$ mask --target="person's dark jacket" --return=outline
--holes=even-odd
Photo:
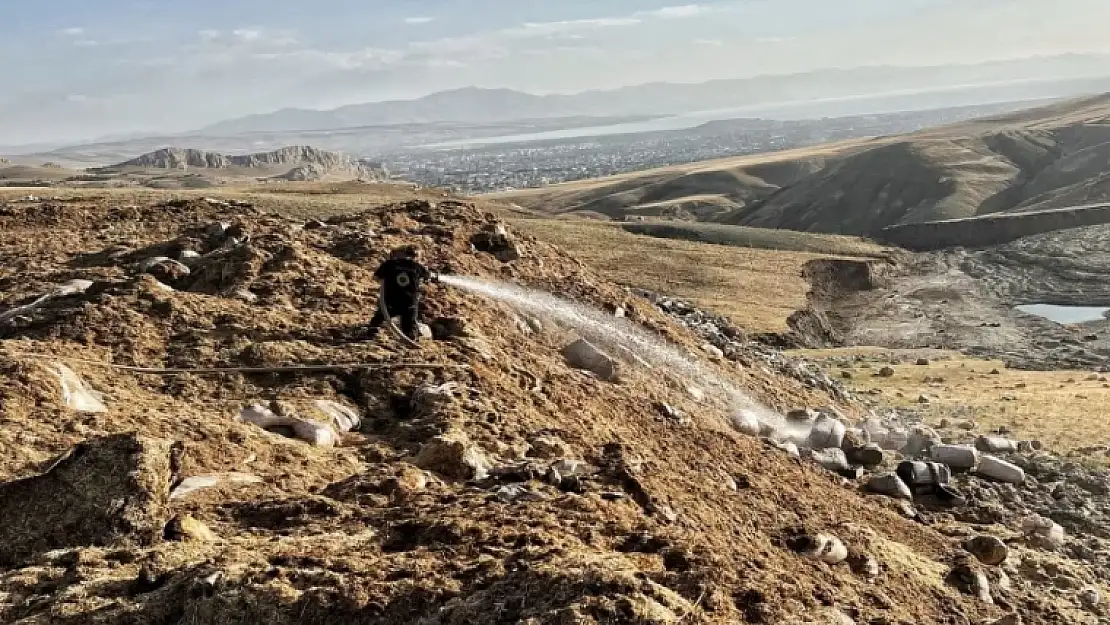
[[[433,278],[433,274],[428,269],[418,262],[411,259],[402,258],[387,260],[381,264],[374,274],[377,279],[381,280],[384,287],[386,300],[393,303],[397,303],[415,301],[418,297],[422,283]]]

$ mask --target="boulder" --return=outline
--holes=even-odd
[[[931,456],[933,460],[945,464],[953,469],[967,471],[975,468],[979,461],[979,455],[977,450],[973,447],[965,445],[934,445],[931,450]]]
[[[174,472],[174,446],[171,442],[126,434],[87,440],[77,445],[59,459],[43,474],[0,484],[0,564],[13,565],[34,554],[51,550],[89,546],[150,545],[161,539],[168,517],[169,492]]]
[[[559,438],[551,435],[538,436],[529,441],[531,447],[527,455],[530,457],[553,460],[568,457],[572,455],[569,445]]]
[[[138,265],[139,272],[149,274],[161,282],[171,284],[190,275],[191,271],[187,265],[182,262],[166,257],[159,256],[145,260]]]
[[[1034,515],[1022,520],[1022,530],[1031,544],[1044,549],[1055,550],[1062,548],[1065,543],[1065,531],[1058,523],[1046,518]]]
[[[846,430],[844,423],[835,418],[822,414],[815,422],[808,437],[807,446],[814,450],[835,449],[839,450],[842,446]]]
[[[979,463],[975,471],[977,475],[985,477],[992,480],[1010,484],[1023,484],[1025,480],[1025,474],[1024,470],[1014,464],[989,455],[983,455],[980,459]]]
[[[758,436],[761,434],[762,426],[755,414],[747,410],[742,410],[732,414],[732,422],[737,431],[748,436]]]
[[[620,369],[618,362],[612,357],[602,351],[584,339],[580,339],[563,348],[562,355],[572,367],[589,371],[605,381],[615,381],[619,379]]]
[[[877,375],[878,377],[889,378],[894,376],[896,372],[894,368],[889,366],[883,366],[879,371]]]
[[[987,535],[980,535],[967,540],[964,544],[964,548],[981,562],[986,565],[995,566],[1001,565],[1007,559],[1008,553],[1008,549],[1005,543],[996,537]]]
[[[896,473],[883,473],[871,477],[863,487],[865,491],[905,500],[912,500],[913,496],[910,488]]]

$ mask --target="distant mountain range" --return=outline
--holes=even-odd
[[[473,87],[435,93],[418,99],[355,104],[328,110],[287,109],[219,122],[196,132],[206,135],[231,135],[256,132],[308,131],[366,126],[452,122],[483,123],[558,117],[660,115],[764,105],[775,103],[844,98],[877,94],[952,91],[954,96],[935,105],[952,106],[985,103],[965,100],[972,96],[961,90],[990,84],[1021,92],[1008,94],[998,100],[1073,96],[1105,89],[1105,78],[1110,76],[1110,55],[1061,55],[975,64],[922,67],[897,67],[883,66],[823,70],[787,75],[773,75],[690,84],[654,83],[567,95],[535,95],[507,89],[485,89]],[[1093,78],[1102,87],[1086,84]]]

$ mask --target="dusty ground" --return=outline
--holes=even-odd
[[[868,288],[860,290],[855,275],[839,286],[835,277],[815,289],[817,305],[826,310],[846,344],[900,348],[931,348],[952,349],[978,356],[1001,359],[1016,368],[1097,370],[1110,366],[1110,322],[1104,320],[1080,324],[1063,325],[1013,309],[1018,305],[1039,303],[1090,306],[1110,306],[1110,292],[1104,278],[1110,266],[1110,226],[1097,226],[1042,234],[984,250],[955,250],[909,256],[896,270],[888,270]]]
[[[604,382],[568,367],[559,354],[567,334],[545,321],[538,335],[501,306],[439,285],[430,288],[428,319],[465,318],[465,336],[442,336],[410,351],[385,334],[373,343],[356,340],[376,294],[371,272],[394,244],[421,246],[433,268],[533,285],[599,308],[624,307],[630,320],[695,355],[703,341],[553,245],[517,234],[522,259],[508,264],[471,249],[470,237],[494,218],[463,203],[386,204],[362,194],[363,210],[304,228],[303,214],[342,214],[336,192],[287,198],[251,191],[234,194],[255,204],[252,209],[192,199],[81,194],[74,200],[0,204],[0,311],[26,302],[75,277],[95,281],[86,293],[61,298],[0,328],[1,480],[36,475],[77,442],[107,434],[131,432],[185,444],[181,459],[171,463],[183,477],[233,471],[258,475],[262,483],[219,486],[157,507],[155,518],[189,513],[213,531],[144,546],[124,542],[47,551],[0,569],[0,621],[24,623],[843,623],[978,623],[1020,608],[1029,623],[1090,623],[1071,599],[1034,600],[1028,587],[998,591],[995,605],[985,604],[944,582],[958,540],[905,519],[890,502],[860,495],[854,485],[730,430],[726,408],[711,397],[700,404],[660,372],[629,365],[619,383]],[[335,449],[315,448],[236,420],[237,409],[253,401],[314,399],[336,400],[363,412],[363,426]],[[775,409],[836,404],[829,396],[762,368],[701,359],[701,364]],[[387,366],[416,360],[436,366],[300,374],[137,375],[81,361],[157,367],[224,367],[366,362]],[[806,559],[787,548],[787,538],[800,531],[831,531],[881,563],[875,579]],[[50,363],[67,362],[105,399],[107,414],[80,414],[65,407]],[[502,470],[530,456],[537,467],[468,478],[467,464],[428,454],[443,435]],[[134,270],[134,262],[185,248],[203,254],[190,273],[162,275],[171,290]],[[600,470],[556,487],[541,476],[555,459],[585,460]],[[426,401],[426,384],[459,384],[442,402]],[[238,240],[212,241],[205,231],[222,220]],[[530,496],[506,504],[495,493],[509,482]],[[662,417],[658,402],[693,416],[687,425]],[[294,210],[273,215],[287,200]],[[851,415],[861,406],[840,404]]]

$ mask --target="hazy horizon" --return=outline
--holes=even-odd
[[[689,4],[643,0],[568,1],[560,3],[514,3],[507,0],[393,1],[322,0],[306,11],[303,3],[286,0],[197,1],[169,6],[148,0],[56,1],[47,8],[29,0],[13,0],[0,29],[0,78],[7,88],[0,96],[0,145],[77,141],[106,135],[182,132],[231,118],[291,108],[321,110],[356,103],[415,98],[435,92],[470,87],[512,89],[538,95],[603,90],[648,83],[698,83],[711,80],[802,73],[834,68],[936,66],[1074,54],[1110,53],[1101,25],[1110,15],[1110,5],[1102,0],[1059,0],[1048,15],[1038,0],[846,0],[833,6],[818,0],[718,0]]]

